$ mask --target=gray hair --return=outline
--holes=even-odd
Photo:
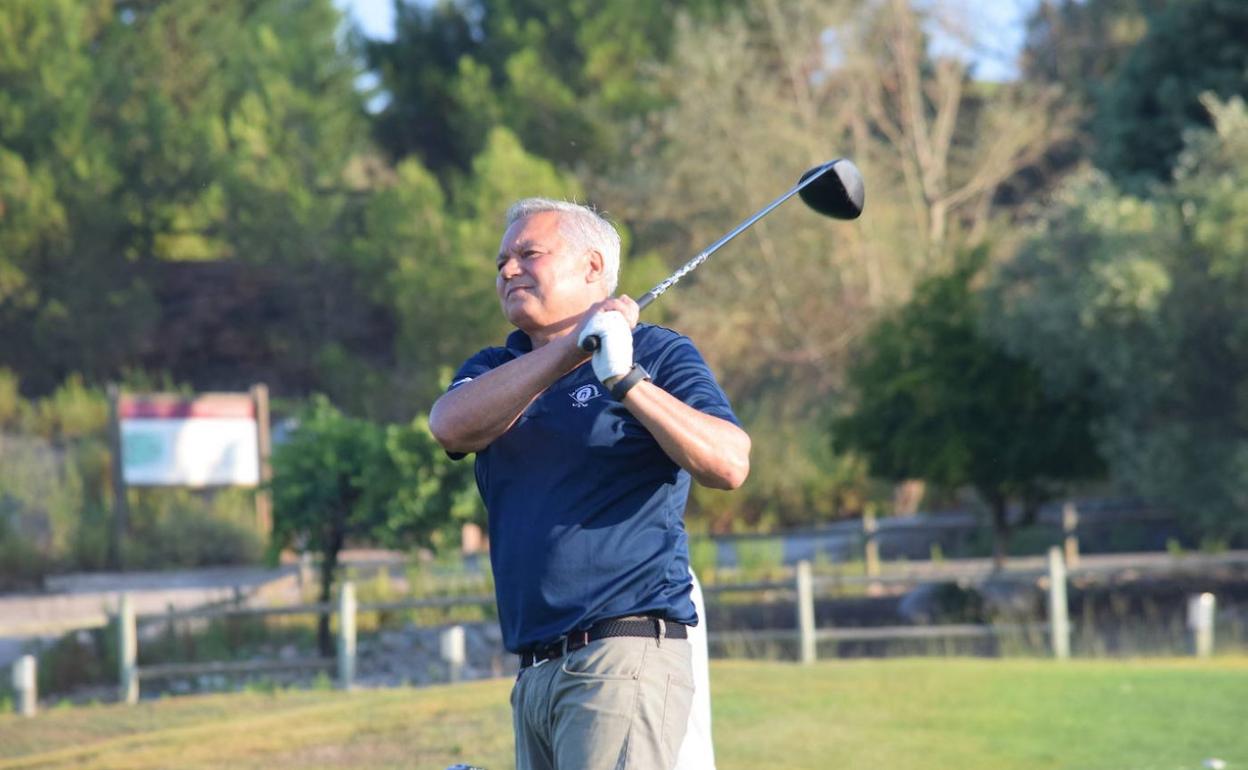
[[[535,197],[520,200],[513,204],[506,213],[506,225],[507,229],[517,221],[542,212],[552,211],[560,214],[560,232],[578,248],[597,251],[603,256],[605,277],[609,296],[615,292],[618,282],[621,243],[619,234],[612,224],[592,208],[571,202]]]

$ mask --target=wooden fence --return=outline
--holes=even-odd
[[[737,593],[782,594],[796,596],[796,628],[711,632],[708,639],[713,643],[731,640],[797,642],[799,660],[807,664],[817,659],[817,642],[934,639],[986,639],[1023,631],[1044,633],[1052,656],[1060,661],[1069,657],[1071,632],[1066,592],[1069,575],[1166,573],[1177,569],[1202,570],[1227,566],[1248,566],[1248,552],[1207,555],[1143,554],[1085,557],[1074,570],[1068,569],[1065,548],[1054,546],[1044,559],[1014,559],[1006,572],[994,571],[987,561],[968,560],[944,563],[909,563],[858,575],[815,575],[809,562],[800,562],[789,580],[706,585],[704,591],[708,598]],[[337,601],[274,607],[223,606],[137,615],[130,594],[121,594],[118,604],[119,698],[133,705],[139,698],[141,682],[173,677],[303,670],[336,671],[337,686],[348,690],[354,685],[356,669],[356,615],[363,612],[459,607],[494,607],[494,597],[486,595],[441,597],[358,604],[353,582],[342,585]],[[1004,575],[1017,579],[1034,578],[1048,588],[1048,622],[1026,626],[994,624],[960,624],[850,628],[817,628],[813,604],[816,594],[850,586],[881,586],[947,580],[972,583]],[[327,613],[338,616],[336,656],[264,661],[179,663],[139,666],[139,623],[234,617],[262,617]],[[1206,592],[1189,598],[1187,623],[1195,654],[1208,657],[1214,649],[1213,633],[1216,599]],[[34,714],[35,659],[27,655],[13,668],[13,683],[19,712]],[[450,664],[453,681],[464,660],[464,638],[461,626],[444,630],[441,656]]]
[[[125,702],[134,704],[138,700],[141,680],[221,674],[248,674],[295,670],[336,671],[336,683],[342,690],[354,687],[356,667],[357,617],[360,612],[390,611],[434,608],[494,606],[494,596],[460,596],[402,600],[361,604],[357,602],[354,583],[348,581],[341,586],[337,602],[314,603],[277,607],[222,607],[176,611],[138,616],[128,595],[122,594],[119,603],[119,697]],[[138,666],[138,626],[140,622],[175,622],[181,620],[238,617],[260,617],[322,614],[337,615],[336,655],[332,657],[311,657],[266,661],[180,663]],[[463,661],[463,632],[448,628],[443,640],[443,656],[451,666],[452,678]]]

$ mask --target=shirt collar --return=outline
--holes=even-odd
[[[506,341],[506,348],[516,354],[521,355],[532,351],[532,342],[528,335],[521,330],[517,329],[509,334]]]
[[[506,340],[505,348],[519,356],[532,351],[532,342],[529,336],[521,330],[517,329],[509,334]],[[637,329],[642,328],[639,323]]]

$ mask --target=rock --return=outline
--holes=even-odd
[[[923,583],[901,598],[897,611],[899,615],[908,622],[916,624],[949,623],[981,623],[986,621],[984,601],[979,592],[952,582]]]

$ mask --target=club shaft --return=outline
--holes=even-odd
[[[648,291],[637,300],[638,308],[642,310],[699,266],[718,250],[754,224],[766,215],[831,169],[834,164],[830,163],[803,180],[741,223],[706,249],[688,261],[672,274]],[[596,335],[585,338],[581,347],[588,353],[598,349],[600,341]]]

